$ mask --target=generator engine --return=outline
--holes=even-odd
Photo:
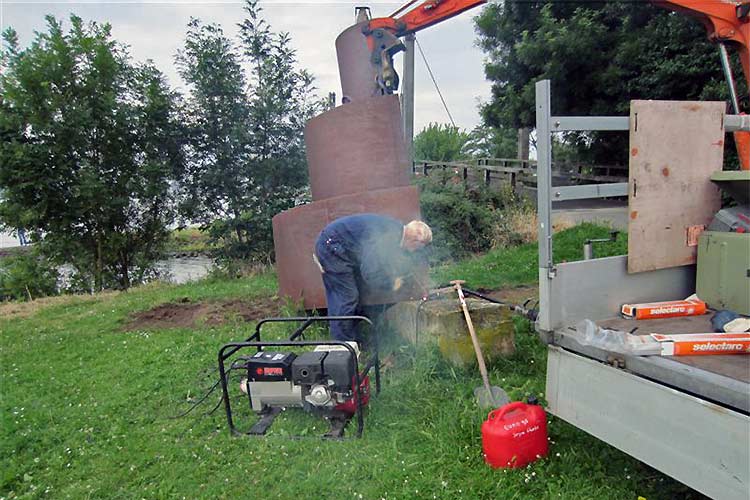
[[[310,412],[327,415],[338,413],[353,415],[356,410],[355,391],[352,390],[356,383],[355,360],[350,351],[342,346],[319,345],[312,351],[299,354],[292,352],[260,351],[246,359],[247,377],[241,381],[241,391],[250,395],[251,407],[253,411],[260,413],[269,408],[278,407],[301,407]],[[362,382],[362,405],[368,404],[369,396],[369,382],[366,377]],[[359,356],[357,344],[353,342],[350,344]]]

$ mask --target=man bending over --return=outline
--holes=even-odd
[[[414,272],[416,263],[415,252],[432,242],[432,232],[429,226],[423,222],[415,220],[405,225],[393,218],[375,214],[358,214],[337,219],[322,230],[317,240],[313,257],[320,268],[325,288],[328,314],[332,316],[354,315],[360,312],[360,297],[364,289],[383,291],[397,291],[403,286],[405,278]],[[331,334],[336,341],[356,341],[355,323],[351,321],[333,321],[331,325]]]

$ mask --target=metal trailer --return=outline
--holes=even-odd
[[[652,356],[626,356],[579,344],[572,329],[580,320],[589,319],[605,326],[625,328],[621,322],[628,321],[628,331],[638,323],[614,317],[622,303],[663,300],[667,297],[687,297],[695,290],[695,266],[684,266],[634,274],[627,274],[627,255],[565,263],[555,263],[553,259],[551,216],[552,201],[556,201],[628,195],[628,183],[552,187],[551,163],[552,159],[551,134],[564,131],[629,131],[629,117],[580,117],[551,115],[550,80],[536,83],[536,119],[538,164],[539,286],[540,310],[536,328],[548,347],[546,395],[551,413],[698,491],[716,499],[748,500],[750,492],[750,356],[699,356],[675,358]],[[706,316],[649,321],[668,322],[672,331],[696,332],[709,327]],[[724,122],[726,131],[750,129],[749,117],[727,115]]]

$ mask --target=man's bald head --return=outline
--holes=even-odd
[[[432,229],[425,223],[418,220],[413,220],[404,226],[402,241],[401,246],[408,251],[414,251],[422,248],[432,242]]]

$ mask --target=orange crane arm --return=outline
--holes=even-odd
[[[488,0],[426,0],[399,17],[392,16],[372,19],[363,27],[373,64],[379,66],[378,82],[384,93],[393,93],[398,87],[399,79],[392,62],[392,56],[405,48],[398,38],[421,30],[458,15],[484,3]],[[650,0],[657,5],[696,18],[705,25],[710,40],[721,44],[724,69],[730,89],[735,113],[741,113],[725,49],[723,44],[733,44],[737,46],[747,86],[750,90],[750,0]],[[746,170],[750,170],[750,132],[736,132],[735,137],[742,167]],[[419,0],[413,0],[396,12],[401,13]]]
[[[388,17],[371,19],[368,29],[373,30],[380,28],[393,32],[397,37],[416,32],[458,15],[465,11],[485,3],[488,0],[428,0],[398,18]]]
[[[722,43],[731,42],[737,45],[746,81],[750,88],[750,0],[650,0],[656,5],[694,17],[701,21],[707,29],[709,40]],[[488,0],[425,0],[398,18],[393,16],[371,19],[363,31],[368,38],[368,45],[371,51],[384,50],[391,55],[404,48],[393,42],[393,37],[397,38],[416,32],[453,17],[484,3]],[[377,38],[385,38],[384,33],[391,39],[391,44],[375,41],[373,35]],[[413,0],[406,7],[417,2]]]
[[[363,32],[367,39],[367,44],[370,51],[372,64],[379,66],[377,80],[379,85],[384,93],[392,93],[398,88],[399,80],[398,75],[393,67],[392,56],[405,49],[399,38],[426,28],[455,16],[478,5],[484,4],[488,0],[426,0],[399,17],[392,16],[372,19],[363,27]],[[396,12],[402,12],[417,1],[413,0]]]
[[[733,1],[729,0],[652,0],[657,5],[698,19],[706,28],[709,40],[718,43],[720,47],[723,67],[729,88],[734,113],[742,113],[739,103],[732,73],[725,47],[726,43],[736,45],[748,89],[750,89],[750,0]],[[735,132],[734,136],[742,170],[750,170],[750,132]]]
[[[750,0],[733,1],[727,0],[651,0],[657,5],[698,19],[706,28],[709,40],[720,43],[735,43],[737,47],[746,80],[750,88]]]

